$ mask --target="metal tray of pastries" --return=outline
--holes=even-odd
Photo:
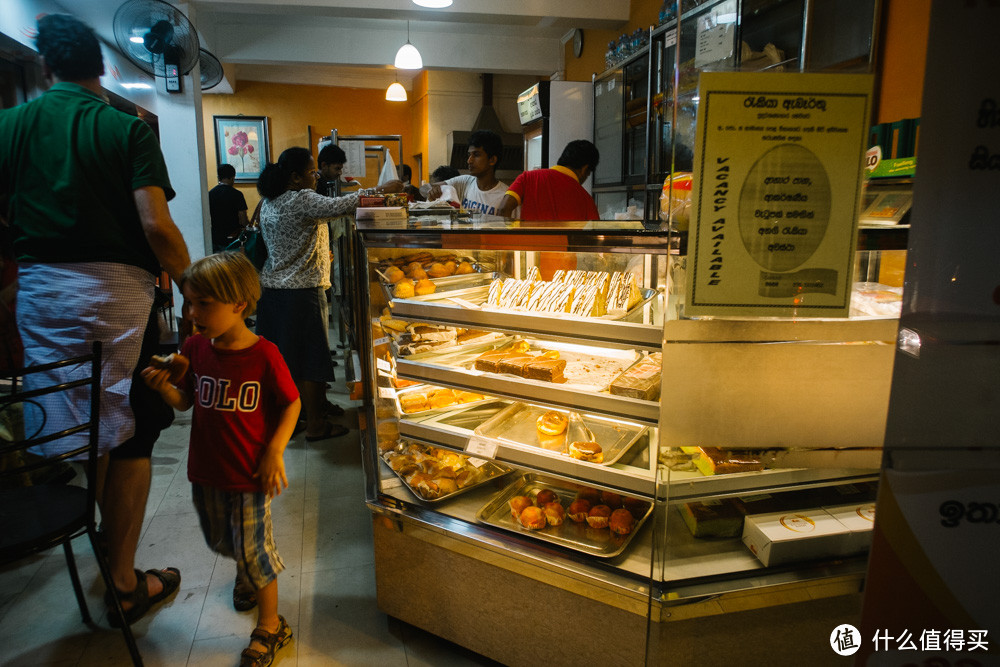
[[[517,477],[477,512],[477,520],[491,526],[530,537],[588,555],[603,558],[615,558],[623,553],[651,513],[653,504],[649,501],[591,488],[570,482],[531,473]],[[594,510],[598,505],[606,509]],[[558,503],[558,508],[549,503]]]
[[[457,453],[447,449],[428,446],[403,440],[393,449],[382,454],[383,460],[405,486],[421,501],[434,504],[453,498],[511,472],[511,468],[494,462]]]
[[[554,456],[563,456],[602,465],[609,465],[616,462],[640,437],[647,427],[636,423],[593,415],[579,415],[570,411],[558,410],[518,402],[512,404],[492,417],[474,430],[475,435],[522,449],[533,448]],[[596,442],[600,447],[600,451],[581,451],[575,444],[583,442],[590,443]]]

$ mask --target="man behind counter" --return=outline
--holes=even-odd
[[[498,208],[508,186],[497,179],[495,173],[503,148],[502,139],[496,133],[486,130],[472,132],[469,139],[467,164],[470,174],[456,176],[441,183],[433,183],[428,199],[435,200],[441,196],[441,185],[448,184],[455,188],[462,207],[470,211],[494,215],[498,215]]]
[[[217,167],[218,185],[209,191],[210,212],[213,252],[223,251],[240,233],[249,223],[247,216],[247,206],[244,195],[234,187],[236,173],[235,166],[228,164],[222,164]]]
[[[593,172],[599,161],[599,150],[588,140],[575,140],[567,144],[554,168],[525,171],[517,177],[505,194],[499,208],[498,214],[509,218],[517,206],[521,206],[520,219],[530,221],[563,220],[599,220],[599,214],[592,197],[581,185]]]

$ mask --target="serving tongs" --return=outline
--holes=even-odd
[[[574,442],[596,442],[596,437],[589,427],[585,423],[582,417],[578,412],[570,411],[568,414],[568,423],[566,431],[567,436],[566,440],[567,444]]]

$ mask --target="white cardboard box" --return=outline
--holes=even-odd
[[[359,220],[392,221],[406,221],[408,218],[408,212],[406,207],[357,207],[355,217]]]
[[[875,502],[852,504],[824,507],[825,511],[836,519],[851,532],[844,541],[842,555],[850,555],[868,550],[871,544],[875,513]]]
[[[808,509],[746,516],[742,538],[743,542],[765,566],[837,555],[844,553],[843,541],[849,538],[850,532],[848,528],[821,508]]]

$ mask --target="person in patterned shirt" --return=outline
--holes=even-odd
[[[324,385],[335,378],[328,340],[329,306],[324,292],[331,286],[328,218],[353,213],[361,195],[398,192],[401,185],[398,181],[375,188],[369,188],[341,197],[328,197],[315,192],[318,174],[312,153],[304,147],[291,147],[282,152],[276,163],[268,163],[258,179],[258,190],[262,198],[260,225],[269,254],[260,276],[262,295],[258,304],[256,332],[275,343],[285,360],[301,396],[306,419],[306,440],[311,442],[345,435],[349,430],[326,420],[327,402]]]

